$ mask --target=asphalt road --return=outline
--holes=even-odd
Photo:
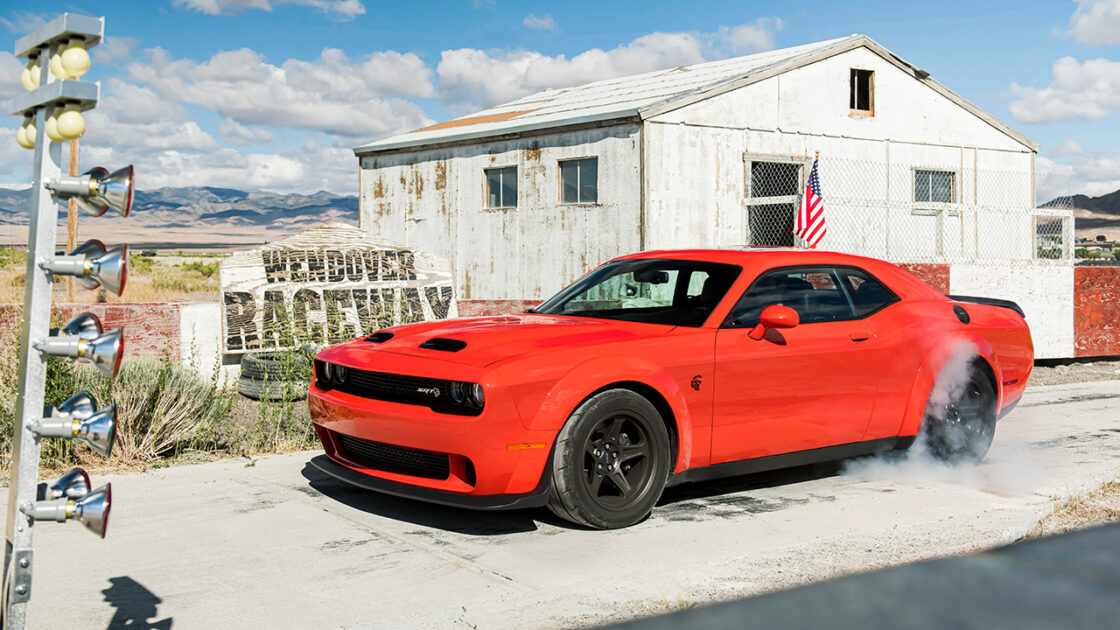
[[[649,520],[626,530],[603,532],[575,529],[544,511],[482,513],[427,505],[350,489],[306,464],[317,452],[262,458],[250,466],[236,460],[94,479],[95,486],[112,480],[115,500],[107,539],[99,541],[75,523],[37,525],[31,628],[547,628],[592,625],[783,588],[842,574],[1010,543],[1028,531],[1058,498],[1092,488],[1120,473],[1120,381],[1030,388],[1020,406],[1001,422],[987,463],[948,469],[917,454],[898,461],[865,460],[670,488]]]

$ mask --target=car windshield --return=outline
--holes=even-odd
[[[567,287],[532,311],[541,314],[602,318],[677,326],[697,327],[702,325],[739,275],[741,268],[733,265],[687,260],[640,259],[609,262]]]

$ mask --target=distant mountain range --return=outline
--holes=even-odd
[[[1074,208],[1076,237],[1093,239],[1098,235],[1104,235],[1110,240],[1120,240],[1120,190],[1108,194],[1092,197],[1080,194],[1059,197],[1039,206],[1043,208]]]
[[[342,196],[322,191],[307,195],[294,193],[286,194],[207,187],[187,187],[137,191],[132,212],[127,220],[112,213],[95,218],[79,213],[79,235],[80,239],[99,238],[108,243],[126,241],[134,245],[161,246],[193,246],[212,247],[230,244],[258,243],[273,240],[325,222],[344,222],[356,225],[358,220],[358,197]],[[27,208],[31,190],[0,189],[0,242],[26,242]],[[65,230],[65,212],[61,212],[60,225]]]

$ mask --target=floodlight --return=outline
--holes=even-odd
[[[48,487],[49,499],[55,499],[66,498],[72,500],[78,500],[90,493],[91,485],[89,477],[85,470],[79,467],[73,468]]]
[[[46,340],[34,340],[33,347],[50,356],[59,356],[89,360],[109,378],[114,378],[119,368],[124,345],[122,337],[123,328],[117,327],[91,340],[83,339],[76,335],[59,336],[51,337]]]
[[[47,417],[35,420],[28,428],[41,437],[55,437],[72,440],[85,444],[103,456],[110,456],[115,439],[116,405],[112,404],[99,410],[95,399],[88,392],[80,391],[69,398],[55,409],[47,408]]]
[[[109,207],[126,218],[130,212],[134,197],[134,186],[133,167],[129,165],[110,174],[105,168],[97,167],[80,176],[63,176],[46,184],[47,188],[63,198],[74,198],[87,214],[99,216]]]
[[[107,484],[76,500],[62,498],[32,502],[27,502],[20,506],[20,510],[34,521],[44,520],[63,522],[71,519],[76,520],[92,532],[104,538],[111,507],[111,484]]]
[[[83,38],[72,38],[61,53],[61,68],[66,73],[68,78],[77,78],[86,73],[90,67],[90,57],[85,47]]]
[[[123,292],[127,280],[128,246],[124,245],[107,248],[98,240],[92,238],[65,256],[57,256],[48,261],[41,262],[39,266],[53,274],[75,276],[83,287],[93,289],[102,286],[118,296]]]
[[[29,91],[33,91],[39,87],[40,79],[40,68],[37,57],[33,56],[28,62],[21,73],[21,83],[24,88]]]

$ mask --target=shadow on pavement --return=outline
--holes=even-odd
[[[138,582],[127,576],[109,578],[110,587],[101,591],[106,602],[116,609],[108,625],[108,630],[126,629],[135,630],[170,630],[173,621],[170,617],[157,621],[149,621],[158,615],[158,606],[162,600]]]
[[[535,531],[538,521],[557,522],[547,509],[496,511],[472,510],[428,503],[381,493],[352,486],[323,472],[308,462],[301,471],[302,476],[307,480],[311,490],[340,503],[364,512],[418,525],[471,536],[493,536]]]
[[[838,475],[848,459],[777,470],[699,482],[686,483],[666,489],[657,505],[661,506],[699,499],[709,499],[711,503],[719,503],[726,497],[746,491],[782,486],[821,479]]]

